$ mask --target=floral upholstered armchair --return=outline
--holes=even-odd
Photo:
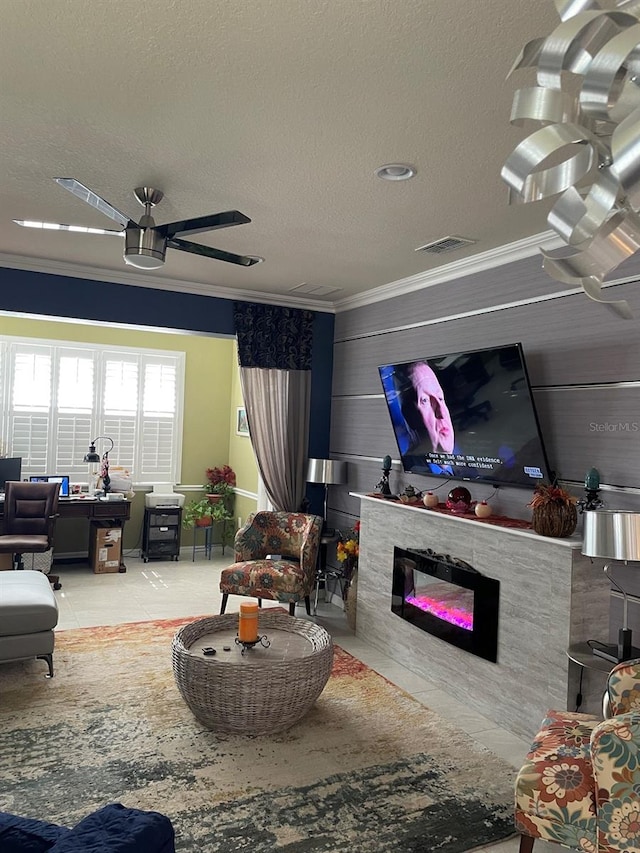
[[[550,710],[517,777],[515,818],[516,828],[521,834],[520,853],[531,853],[535,838],[556,842],[586,853],[637,853],[640,849],[640,659],[617,664],[609,675],[607,688],[610,717],[603,721],[590,715]]]
[[[301,513],[259,511],[249,516],[245,525],[236,534],[234,545],[235,549],[235,563],[222,571],[220,586],[222,594],[221,613],[225,612],[229,594],[256,597],[261,605],[263,598],[288,603],[290,615],[294,615],[296,602],[304,600],[307,613],[311,615],[310,598],[315,582],[319,546],[323,520],[318,516]]]

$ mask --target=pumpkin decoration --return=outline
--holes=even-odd
[[[492,509],[485,499],[475,504],[475,515],[479,518],[489,518],[492,514]]]

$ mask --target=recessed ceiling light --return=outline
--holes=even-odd
[[[401,181],[410,179],[417,173],[417,169],[413,166],[406,164],[397,164],[387,164],[377,168],[374,173],[381,179],[389,181]]]

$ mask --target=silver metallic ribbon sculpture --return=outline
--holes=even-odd
[[[606,304],[618,315],[628,319],[633,316],[626,300],[608,301],[602,298],[602,282],[607,275],[640,248],[640,0],[619,0],[614,4],[588,0],[553,0],[562,21],[550,35],[527,43],[508,75],[523,68],[536,68],[538,85],[515,91],[510,122],[520,127],[531,121],[537,128],[517,146],[505,162],[501,175],[510,188],[510,201],[527,203],[559,195],[547,217],[550,226],[567,245],[557,250],[543,251],[543,268],[552,277],[564,283],[581,284],[589,298]]]

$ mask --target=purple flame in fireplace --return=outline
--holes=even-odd
[[[416,596],[410,595],[405,596],[405,601],[449,623],[470,631],[473,631],[473,613],[469,612],[453,602],[445,602],[424,594],[420,594]]]

